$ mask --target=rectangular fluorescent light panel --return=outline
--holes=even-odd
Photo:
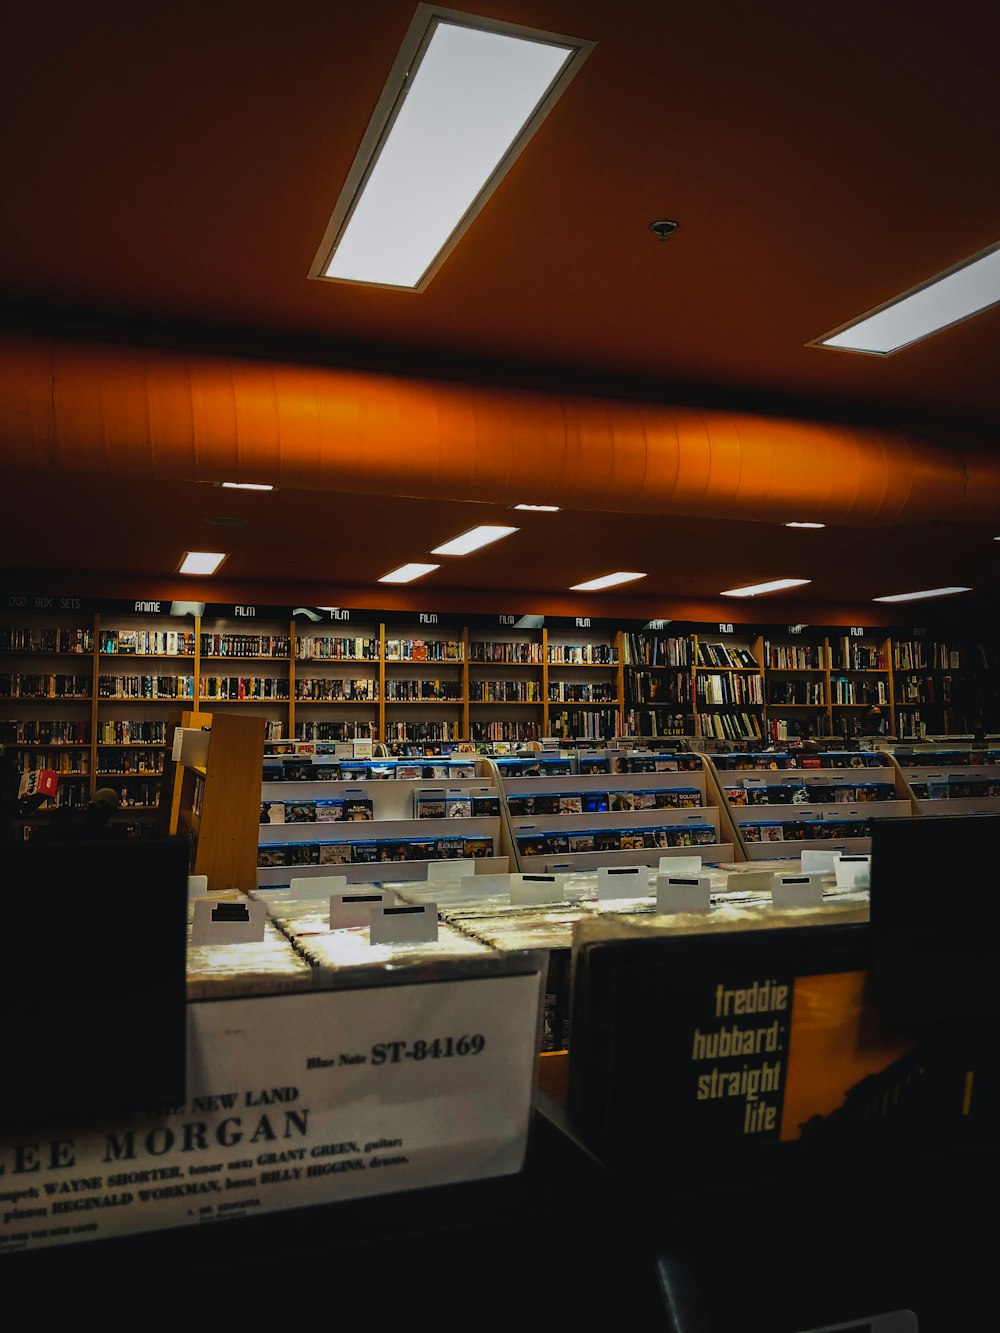
[[[381,577],[378,581],[384,583],[408,583],[426,575],[441,567],[437,564],[415,563],[409,563],[401,566]]]
[[[812,580],[798,579],[780,579],[772,581],[738,588],[722,592],[720,595],[734,597],[749,597],[808,584]]]
[[[495,189],[594,44],[421,4],[390,74],[310,272],[309,276],[413,289],[425,284]]]
[[[879,308],[840,331],[817,340],[817,345],[886,356],[1000,302],[1000,242],[960,264]]]
[[[512,534],[519,530],[515,527],[488,525],[480,525],[436,548],[431,553],[441,555],[465,555]]]
[[[816,529],[823,529],[827,525],[817,522],[813,522],[805,521],[803,522],[788,522],[783,525],[789,528]]]
[[[270,491],[274,489],[273,485],[268,484],[242,483],[224,482],[219,484],[221,488],[234,489],[244,489],[256,491]]]
[[[576,585],[572,585],[570,590],[583,591],[594,591],[607,588],[646,577],[646,573],[630,572],[616,572]]]
[[[927,599],[945,596],[971,591],[971,588],[963,587],[944,587],[935,589],[873,598],[875,602],[892,603]]]
[[[535,504],[517,504],[512,507],[517,510],[540,512],[560,512],[561,507],[553,505]]]
[[[226,558],[226,553],[204,552],[185,552],[178,568],[178,573],[193,575],[210,575],[216,572]]]

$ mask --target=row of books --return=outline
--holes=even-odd
[[[981,780],[965,780],[953,778],[946,778],[911,783],[911,788],[915,796],[922,799],[976,799],[985,798],[992,799],[1000,797],[1000,781]]]
[[[132,700],[137,699],[189,699],[194,697],[194,677],[169,674],[159,675],[100,675],[98,682],[98,697],[102,699]]]
[[[615,687],[610,683],[605,682],[589,683],[573,683],[559,682],[549,684],[549,700],[553,702],[610,703],[616,702]]]
[[[130,753],[120,750],[98,750],[98,775],[163,775],[163,751],[154,749],[140,749],[135,753]]]
[[[122,719],[120,720],[100,720],[97,725],[97,739],[99,743],[122,745],[135,744],[162,744],[166,742],[167,727],[165,722]]]
[[[768,703],[776,705],[810,707],[825,707],[825,683],[810,681],[770,681]]]
[[[48,745],[76,745],[89,743],[90,726],[89,722],[78,720],[15,719],[6,724],[14,728],[15,743],[27,745],[43,744]]]
[[[424,722],[386,722],[384,740],[389,741],[420,741],[435,740],[440,741],[460,739],[460,731],[458,722],[436,721]]]
[[[390,780],[425,780],[438,781],[462,779],[475,777],[476,760],[439,758],[415,762],[409,759],[365,760],[342,759],[328,760],[318,757],[311,760],[306,754],[293,758],[283,758],[279,761],[265,757],[263,769],[263,782],[341,781],[360,782]]]
[[[873,670],[886,671],[889,666],[884,648],[880,646],[873,646],[858,642],[849,636],[844,636],[833,641],[831,668],[840,671],[866,671]]]
[[[956,750],[910,751],[897,749],[893,752],[896,760],[902,767],[937,766],[947,767],[962,766],[976,766],[1000,764],[1000,750]]]
[[[505,720],[488,722],[472,721],[471,726],[472,739],[476,742],[517,743],[539,740],[541,730],[536,722],[530,722]]]
[[[99,650],[104,655],[156,655],[167,656],[178,655],[193,656],[195,652],[195,636],[193,631],[166,631],[102,629],[99,636]],[[206,651],[204,643],[211,636],[202,635],[202,652]]]
[[[62,775],[68,774],[85,775],[89,774],[89,754],[84,751],[38,749],[25,754],[19,762],[20,771],[50,770]]]
[[[761,720],[756,714],[736,713],[701,712],[697,718],[697,734],[703,737],[734,740],[749,739],[763,739]]]
[[[471,663],[542,664],[542,644],[535,642],[492,641],[469,641],[469,659]]]
[[[29,652],[54,653],[84,653],[93,651],[94,642],[93,631],[89,629],[29,628],[0,626],[0,653]]]
[[[829,666],[829,654],[825,646],[797,644],[791,646],[766,643],[764,652],[765,662],[771,670],[820,670]]]
[[[324,722],[297,720],[294,727],[295,739],[305,741],[317,741],[340,742],[352,740],[374,740],[378,734],[375,722],[359,720]]]
[[[470,686],[470,700],[474,702],[541,702],[541,692],[539,683],[535,681],[508,680],[471,681]]]
[[[814,820],[787,820],[775,823],[741,823],[737,826],[745,842],[762,842],[830,840],[870,836],[870,819],[818,819]]]
[[[630,633],[623,636],[623,650],[624,662],[629,665],[680,667],[690,666],[693,661],[693,644],[691,638],[682,638]]]
[[[645,703],[691,704],[692,696],[692,678],[688,671],[668,674],[655,674],[637,669],[626,678],[625,685],[626,697],[630,702]]]
[[[740,752],[712,755],[711,759],[717,769],[727,771],[738,770],[759,771],[800,768],[805,769],[836,768],[874,768],[887,766],[887,759],[882,753],[874,751],[827,751],[769,752]]]
[[[831,677],[831,701],[834,706],[875,705],[888,705],[889,701],[888,685],[886,681],[863,682],[855,681],[845,677]]]
[[[552,793],[512,794],[507,797],[508,812],[513,816],[596,813],[659,809],[698,808],[702,803],[701,793],[695,788],[670,788],[657,790],[601,792],[597,791]]]
[[[731,805],[784,805],[804,803],[822,803],[855,804],[865,802],[887,801],[896,800],[894,784],[887,782],[866,782],[845,784],[779,784],[757,787],[724,787],[725,795]]]
[[[952,703],[953,687],[953,678],[949,675],[942,675],[940,679],[933,677],[897,676],[895,680],[895,696],[897,705],[911,703],[932,705],[937,704],[946,705]]]
[[[622,734],[622,721],[620,712],[608,709],[594,712],[588,712],[577,710],[551,714],[548,723],[550,734],[555,737],[580,738],[589,740],[611,738]]]
[[[896,642],[893,646],[893,658],[894,666],[897,670],[926,669],[961,669],[961,652],[959,648],[938,641],[928,642],[922,639],[917,639],[909,642]]]
[[[454,835],[446,837],[395,839],[369,839],[358,841],[276,844],[261,845],[258,849],[258,867],[263,868],[453,859],[483,858],[495,855],[491,837]]]
[[[697,662],[698,667],[710,667],[739,668],[760,671],[760,666],[749,649],[721,643],[710,643],[699,639]]]
[[[374,820],[373,803],[370,798],[356,797],[339,797],[331,799],[284,801],[262,800],[260,804],[260,824],[281,824],[327,822],[361,822]]]
[[[258,657],[288,659],[290,655],[290,638],[288,634],[271,635],[267,634],[223,633],[209,633],[203,632],[200,637],[200,648],[202,656]]]
[[[303,660],[377,660],[379,656],[379,640],[374,638],[323,636],[312,636],[296,638],[296,658]]]
[[[387,702],[398,701],[412,702],[442,700],[462,702],[462,682],[456,681],[421,679],[398,679],[388,678],[385,683],[385,696]]]
[[[796,739],[805,739],[828,733],[825,714],[813,720],[799,718],[769,717],[766,722],[766,735],[771,741],[780,742]]]
[[[419,791],[414,794],[414,815],[419,819],[481,817],[498,817],[500,813],[500,798],[498,794],[489,795],[464,794],[459,792],[442,794],[424,791]]]
[[[548,649],[548,663],[553,664],[603,665],[617,665],[619,660],[617,647],[601,644],[566,645],[560,644],[549,644]]]
[[[464,647],[462,641],[454,641],[402,639],[398,640],[387,640],[385,646],[385,661],[406,660],[404,661],[439,661],[462,662],[464,658]]]
[[[683,713],[671,714],[640,709],[629,709],[624,716],[624,734],[628,736],[657,737],[668,736],[677,737],[691,734],[691,715]]]
[[[289,682],[287,678],[273,677],[238,676],[233,677],[203,676],[199,682],[199,699],[227,701],[250,699],[281,701],[287,701],[289,697]]]
[[[505,777],[562,776],[578,773],[582,775],[606,773],[656,773],[686,771],[700,772],[702,768],[700,757],[694,754],[660,752],[623,754],[612,750],[608,754],[561,756],[534,755],[529,757],[501,757],[496,760],[497,770]]]
[[[92,676],[80,674],[22,674],[0,673],[0,698],[70,698],[85,699],[90,697]]]
[[[730,675],[708,674],[699,672],[696,677],[696,698],[699,704],[740,705],[763,705],[763,679],[760,675],[735,673]]]
[[[121,807],[133,807],[152,806],[156,804],[159,796],[160,784],[158,780],[151,778],[133,778],[127,783],[102,783],[117,792]]]
[[[679,847],[692,847],[716,844],[716,831],[711,825],[683,825],[641,829],[606,829],[575,832],[520,833],[516,838],[519,854],[527,856],[547,856],[575,853]]]
[[[295,682],[295,696],[298,701],[369,702],[377,701],[378,696],[378,682],[374,679],[306,678],[297,678]]]

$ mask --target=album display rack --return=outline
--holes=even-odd
[[[893,747],[890,753],[900,768],[915,801],[919,814],[946,815],[992,813],[1000,812],[1000,748],[957,748],[949,744],[912,748]]]

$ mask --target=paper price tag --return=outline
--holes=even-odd
[[[319,900],[328,899],[333,894],[347,890],[347,878],[343,875],[325,875],[313,877],[300,876],[292,878],[289,885],[289,897],[307,900]]]
[[[836,850],[810,850],[806,849],[801,852],[801,866],[803,873],[810,874],[816,873],[821,874],[833,874],[839,854]]]
[[[702,867],[702,858],[700,854],[672,857],[659,857],[658,871],[660,875],[697,875],[701,873]]]
[[[375,945],[406,943],[432,943],[438,939],[437,903],[428,903],[417,906],[374,906],[370,912],[370,944]]]
[[[706,874],[690,875],[658,874],[656,887],[657,913],[668,914],[690,912],[702,913],[710,911],[711,877]]]
[[[836,883],[838,888],[847,889],[868,889],[870,885],[870,866],[871,858],[867,855],[849,855],[841,853],[835,864]]]
[[[542,905],[562,902],[564,892],[561,876],[554,874],[525,874],[511,876],[510,901],[513,905]]]
[[[644,866],[630,866],[626,867],[600,867],[598,871],[597,888],[598,901],[606,901],[624,898],[631,898],[645,895],[648,887],[648,868]]]
[[[370,924],[372,910],[376,907],[390,907],[395,905],[395,895],[389,890],[372,890],[367,892],[339,892],[331,895],[329,905],[330,916],[329,925],[331,930],[366,926]]]
[[[210,899],[200,899],[195,902],[192,944],[196,946],[263,942],[266,917],[265,903],[243,899],[237,902],[223,902]]]
[[[509,896],[511,876],[507,873],[500,874],[488,874],[464,875],[458,883],[463,897],[476,898],[487,898],[497,896]]]
[[[475,859],[447,859],[440,861],[430,862],[427,867],[427,882],[433,883],[457,881],[468,875],[475,873]]]
[[[772,902],[776,909],[821,907],[823,899],[822,876],[818,874],[808,874],[796,876],[776,874],[772,878],[771,890]]]

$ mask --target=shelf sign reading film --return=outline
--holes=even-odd
[[[524,1162],[533,1083],[540,975],[536,972],[420,985],[189,1004],[187,1104],[98,1124],[38,1130],[0,1141],[0,1253],[246,1217],[279,1210],[516,1173]]]

